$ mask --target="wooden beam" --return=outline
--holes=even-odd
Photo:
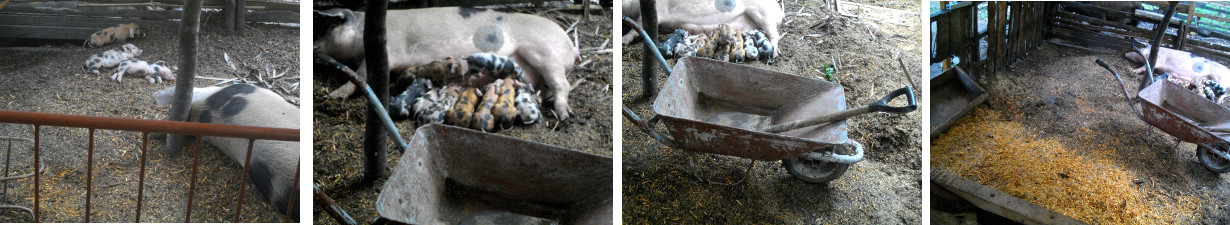
[[[931,169],[931,183],[940,186],[943,190],[948,191],[978,207],[1014,221],[1026,224],[1085,224],[1081,222],[1049,209],[1045,208],[1008,194],[949,173],[939,169]]]
[[[1169,4],[1165,1],[1141,1],[1141,3],[1144,3],[1153,5],[1159,7],[1159,9],[1165,9],[1168,5]],[[1188,11],[1191,6],[1190,4],[1186,3],[1179,3],[1177,6],[1176,11]]]
[[[95,28],[71,27],[45,26],[13,25],[0,25],[0,38],[23,38],[46,39],[81,40],[85,40],[93,33],[99,30]]]
[[[258,1],[247,1],[245,5],[252,6],[257,6],[261,9],[274,10],[292,11],[299,12],[299,3],[293,2]],[[106,0],[87,0],[84,2],[93,3],[145,3],[154,2],[179,7],[185,2],[181,0]],[[224,0],[204,0],[203,8],[221,8],[224,4]]]
[[[80,17],[74,16],[52,15],[13,14],[7,13],[0,13],[0,25],[16,25],[39,26],[64,27],[78,27],[100,29],[115,26],[119,24],[136,23],[140,24],[159,23],[171,24],[171,22],[160,22],[134,19],[114,18]]]
[[[178,11],[161,11],[139,10],[113,10],[106,12],[82,11],[73,9],[65,10],[39,9],[41,8],[12,6],[3,8],[3,13],[27,13],[53,15],[63,15],[82,16],[101,17],[141,19],[156,20],[165,20],[180,19],[182,13]]]
[[[281,23],[300,23],[299,17],[299,13],[295,12],[283,11],[254,11],[242,15],[244,22],[258,22]]]

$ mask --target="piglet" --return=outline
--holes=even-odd
[[[497,80],[497,82],[490,83],[485,86],[485,91],[481,102],[476,109],[471,126],[474,129],[486,132],[494,131],[496,119],[492,113],[492,110],[498,99],[498,87],[497,83],[501,80]]]
[[[84,62],[81,70],[98,75],[100,69],[117,67],[121,63],[127,60],[134,59],[142,54],[142,50],[131,44],[126,44],[118,48],[109,50],[99,54],[95,54],[91,56]]]
[[[519,80],[522,70],[514,61],[507,57],[490,53],[475,53],[470,56],[465,58],[470,69],[467,74],[481,73],[487,76],[492,76],[496,78],[503,78],[511,76]]]
[[[539,109],[539,103],[541,100],[539,92],[535,91],[531,85],[525,85],[518,89],[517,90],[517,95],[515,100],[518,111],[518,119],[524,124],[531,124],[536,122],[541,117],[541,113]]]
[[[411,67],[406,69],[405,73],[396,79],[392,90],[401,90],[415,82],[420,78],[428,79],[438,84],[442,84],[463,79],[463,72],[460,61],[451,57],[446,57],[445,59]]]
[[[669,58],[676,57],[674,53],[676,46],[685,40],[688,35],[687,31],[680,29],[676,29],[666,40],[658,44],[658,48],[663,57]]]
[[[470,126],[474,112],[475,106],[478,102],[478,97],[482,95],[477,88],[471,87],[467,87],[461,94],[458,100],[448,112],[446,122],[453,125],[461,127],[466,127]]]
[[[416,121],[420,124],[427,124],[437,119],[427,115],[430,111],[437,101],[441,100],[442,88],[437,89],[432,89],[426,92],[415,100],[413,104],[413,115],[417,115]],[[440,122],[444,120],[444,118],[439,118]]]
[[[389,115],[395,122],[409,118],[414,114],[413,107],[417,102],[418,98],[431,89],[432,82],[428,79],[422,78],[417,78],[403,92],[391,99],[388,107],[389,109]]]
[[[140,60],[131,59],[120,63],[116,71],[110,78],[120,83],[124,74],[143,75],[151,83],[160,83],[165,79],[173,82],[176,78],[174,73],[177,68],[173,67],[169,67],[161,65],[163,62],[150,63]]]
[[[517,108],[515,107],[516,87],[516,80],[510,78],[506,78],[495,82],[500,89],[496,90],[500,93],[492,112],[496,118],[496,122],[500,125],[501,130],[511,127],[517,116]]]
[[[90,38],[82,45],[85,47],[100,47],[115,42],[121,42],[140,37],[145,37],[146,35],[138,25],[134,23],[127,24],[120,24],[114,27],[110,27],[92,34]]]
[[[424,112],[419,112],[420,120],[420,124],[435,123],[446,123],[446,115],[449,109],[451,109],[456,102],[460,95],[461,87],[456,85],[451,85],[443,88],[438,92],[437,99],[434,100],[432,105]]]

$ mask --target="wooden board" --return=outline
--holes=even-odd
[[[80,40],[84,40],[99,29],[94,28],[72,27],[37,26],[19,25],[0,25],[0,38],[25,38],[48,39]]]
[[[954,174],[948,173],[942,170],[932,168],[931,173],[931,182],[944,190],[948,191],[978,207],[1011,220],[1025,224],[1086,224],[1056,212],[994,189],[963,178]]]
[[[90,27],[100,29],[115,26],[119,24],[136,23],[140,24],[155,23],[161,23],[159,22],[134,19],[114,18],[80,17],[53,15],[12,14],[4,13],[0,13],[0,24],[5,25],[47,26],[52,27]],[[163,23],[171,23],[169,22],[160,22]]]
[[[958,66],[948,70],[931,79],[931,90],[929,90],[931,97],[930,131],[932,139],[938,138],[941,134],[953,125],[963,116],[982,103],[988,98],[986,91],[979,85],[975,82]]]

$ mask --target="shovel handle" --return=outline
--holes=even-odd
[[[911,86],[907,86],[891,92],[879,100],[868,105],[872,113],[873,112],[884,112],[898,114],[908,113],[917,109],[918,108],[915,95],[914,94]],[[903,95],[907,96],[907,105],[895,107],[888,105],[888,102]]]
[[[844,110],[807,119],[791,121],[771,126],[764,129],[763,132],[770,133],[778,133],[786,131],[798,129],[804,127],[827,123],[842,120],[850,117],[875,112],[885,112],[897,114],[901,114],[913,111],[917,109],[916,99],[911,86],[907,86],[891,92],[881,99],[868,105],[861,106],[856,108]],[[895,107],[887,105],[889,101],[902,95],[906,95],[908,99],[908,104],[904,106]]]

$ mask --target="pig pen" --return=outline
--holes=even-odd
[[[627,120],[623,120],[623,222],[630,224],[680,223],[687,224],[727,223],[732,224],[920,224],[921,220],[921,113],[873,114],[847,119],[849,137],[862,143],[867,150],[865,160],[851,165],[843,176],[827,184],[813,184],[794,178],[777,162],[757,162],[748,173],[749,159],[669,148],[653,140]],[[844,88],[849,107],[860,106],[876,100],[891,90],[911,85],[895,57],[901,56],[915,82],[921,82],[922,69],[916,66],[923,52],[920,34],[921,24],[915,23],[905,26],[835,15],[830,6],[818,1],[783,1],[786,16],[780,29],[784,36],[778,45],[781,56],[775,64],[760,62],[742,63],[755,67],[818,79],[825,79],[818,67],[838,61],[840,70],[834,75]],[[623,104],[645,118],[652,116],[652,96],[643,95],[641,75],[642,42],[623,46]],[[921,6],[917,2],[855,1],[864,4],[914,12]],[[657,77],[660,86],[667,76],[660,72]],[[864,11],[862,15],[886,12]],[[670,32],[659,32],[663,40]],[[677,60],[667,59],[672,65]],[[891,105],[903,105],[895,101]]]
[[[966,180],[932,179],[932,220],[946,223],[1002,223],[1007,218],[1036,221],[1050,221],[1062,216],[1089,223],[1188,223],[1227,224],[1225,175],[1209,172],[1196,161],[1194,144],[1177,145],[1174,137],[1141,121],[1123,99],[1123,93],[1113,75],[1093,62],[1100,57],[1121,73],[1133,97],[1142,75],[1129,72],[1138,66],[1122,57],[1132,43],[1154,38],[1154,31],[1060,11],[1058,7],[1077,7],[1073,2],[983,3],[960,3],[945,7],[930,19],[939,28],[932,31],[935,45],[931,63],[950,65],[955,63],[970,74],[990,95],[984,104],[976,106],[950,129],[932,137],[931,169],[949,177],[956,176]],[[1172,20],[1164,37],[1167,47],[1183,49],[1211,59],[1225,61],[1225,47],[1182,31],[1184,23]],[[1139,9],[1132,18],[1141,19],[1141,25],[1162,24],[1162,18],[1143,17]],[[981,25],[988,30],[1008,29],[1005,36],[999,32],[979,32]],[[1193,9],[1181,3],[1176,10],[1181,13]]]
[[[979,81],[990,95],[989,99],[932,142],[931,161],[934,169],[948,171],[1079,220],[1092,223],[1189,223],[1222,224],[1230,222],[1230,214],[1225,211],[1230,200],[1230,175],[1209,172],[1195,160],[1195,145],[1190,143],[1175,145],[1175,138],[1135,117],[1113,76],[1093,62],[1100,57],[1118,71],[1127,71],[1140,65],[1126,61],[1122,54],[1126,49],[1095,49],[1101,52],[1086,51],[1046,44],[1032,50],[1030,56],[1015,64],[1013,69],[986,75]],[[962,212],[955,213],[932,210],[933,218],[961,218],[975,220],[978,216]],[[1142,75],[1121,72],[1126,83],[1133,90]]]
[[[569,94],[571,109],[576,114],[567,121],[559,122],[551,113],[549,107],[542,108],[543,120],[531,125],[516,125],[510,130],[499,131],[493,134],[508,136],[606,156],[612,156],[612,117],[613,68],[610,50],[617,40],[611,40],[611,10],[592,10],[591,20],[578,22],[575,28],[582,56],[576,64],[588,63],[567,71],[567,79],[573,84],[585,80]],[[375,202],[387,177],[383,177],[371,182],[363,182],[363,134],[367,100],[359,95],[343,100],[328,99],[324,97],[344,81],[341,74],[326,66],[316,66],[313,92],[314,110],[314,181],[322,189],[356,220],[362,223],[376,220]],[[556,21],[566,30],[572,23],[581,19],[582,11],[556,8],[512,8],[511,11],[539,15]],[[394,122],[403,138],[409,142],[418,125],[410,120]],[[388,146],[388,172],[392,172],[401,156],[391,142]],[[317,224],[338,224],[318,207],[314,207],[313,213]]]
[[[109,79],[109,75],[95,75],[81,72],[81,65],[89,56],[120,46],[116,44],[98,48],[82,48],[80,42],[8,49],[0,49],[0,109],[78,115],[157,120],[165,118],[170,106],[155,106],[152,93],[171,87],[173,82],[151,84],[141,78],[128,76],[121,84]],[[276,79],[264,78],[278,94],[299,93],[291,84],[297,84],[299,75],[299,28],[248,23],[242,35],[228,37],[216,17],[201,23],[197,76],[244,80],[268,88],[253,76],[275,69],[284,76]],[[42,175],[41,194],[41,222],[82,222],[85,211],[87,129],[43,126],[41,135],[43,162],[47,169]],[[141,143],[140,133],[96,130],[91,222],[134,222]],[[190,148],[175,155],[164,154],[162,140],[150,140],[141,222],[184,222],[192,153]],[[230,222],[235,212],[235,197],[243,167],[215,148],[203,142],[192,213],[192,222]],[[178,23],[147,24],[148,37],[129,41],[145,51],[138,59],[178,64]],[[282,216],[249,185],[245,194],[240,222],[282,222]],[[32,178],[9,182],[7,203],[29,207],[33,205]],[[32,144],[18,143],[14,145],[10,175],[30,172],[33,163]],[[33,126],[0,123],[0,136],[33,138]],[[1,222],[31,222],[27,213],[7,209],[0,212]],[[204,87],[221,81],[197,78],[196,87]],[[240,71],[232,70],[223,58],[225,52]],[[297,94],[287,97],[297,104]],[[251,74],[248,68],[257,68]]]

